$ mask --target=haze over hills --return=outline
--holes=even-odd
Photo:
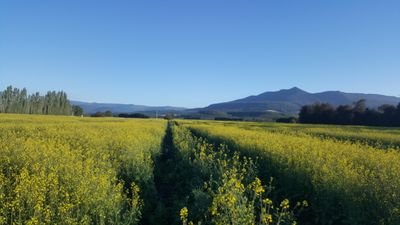
[[[164,106],[147,106],[143,105],[127,104],[105,103],[101,103],[76,101],[71,101],[72,106],[73,105],[77,105],[83,108],[84,112],[88,114],[90,114],[98,112],[103,112],[108,110],[113,112],[114,113],[123,113],[142,112],[157,111],[161,112],[165,112],[182,111],[187,109],[182,107]]]
[[[258,117],[267,115],[267,117],[275,116],[277,117],[285,115],[296,115],[302,106],[318,102],[329,103],[336,106],[339,105],[350,104],[361,99],[365,99],[368,107],[372,108],[376,108],[383,104],[397,105],[400,101],[398,97],[375,94],[349,93],[338,91],[328,91],[317,93],[310,93],[296,87],[288,89],[282,89],[278,91],[270,91],[262,93],[258,95],[250,96],[240,99],[222,103],[212,104],[206,107],[202,108],[189,109],[181,107],[165,106],[150,106],[130,104],[96,103],[91,103],[79,101],[70,101],[74,105],[78,105],[82,107],[86,113],[91,114],[96,112],[109,110],[115,113],[150,112],[157,111],[161,113],[197,114],[202,116],[206,115],[217,116],[250,117]]]
[[[337,91],[329,91],[317,93],[310,93],[294,86],[293,88],[276,91],[265,92],[255,96],[251,96],[241,99],[228,102],[213,104],[201,110],[208,110],[226,112],[271,112],[275,111],[281,113],[296,114],[304,104],[305,105],[312,104],[318,102],[325,103],[329,103],[336,106],[339,105],[350,104],[361,99],[365,99],[368,107],[375,108],[383,104],[389,104],[396,105],[400,102],[400,98],[392,96],[388,96],[376,94],[348,93]]]

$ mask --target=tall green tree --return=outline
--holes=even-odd
[[[84,111],[83,111],[82,107],[75,105],[72,106],[72,111],[74,116],[79,116],[83,115]]]
[[[39,114],[69,115],[70,115],[72,111],[72,107],[69,101],[66,93],[62,91],[58,92],[54,91],[50,91],[44,96],[42,96],[37,92],[31,95],[28,95],[28,91],[24,87],[23,89],[13,88],[12,86],[8,86],[4,91],[0,92],[0,113],[4,113]]]

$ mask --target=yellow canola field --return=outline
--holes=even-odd
[[[199,123],[223,124],[225,126],[232,126],[250,130],[267,130],[271,132],[276,132],[283,133],[287,135],[295,135],[300,136],[309,135],[319,137],[323,139],[334,139],[342,141],[356,142],[362,144],[371,145],[378,148],[400,148],[400,129],[393,127],[378,127],[364,126],[342,125],[332,125],[310,124],[290,124],[282,123],[262,122],[264,123],[256,122],[202,122]],[[195,121],[190,123],[196,123]]]
[[[243,128],[247,125],[240,124],[241,127],[235,127],[233,123],[227,126],[222,123],[209,123],[203,124],[199,122],[183,123],[188,127],[201,136],[227,144],[233,149],[253,157],[259,157],[260,173],[264,173],[265,177],[272,175],[277,176],[277,180],[285,191],[293,196],[303,197],[311,202],[315,222],[325,224],[400,224],[400,153],[395,149],[382,150],[367,145],[304,135],[299,136],[259,129],[253,130]]]
[[[141,188],[153,183],[153,157],[159,154],[166,127],[166,122],[159,120],[142,120],[79,118],[56,116],[0,115],[0,224],[134,224],[138,222],[142,205],[142,201],[140,197]]]

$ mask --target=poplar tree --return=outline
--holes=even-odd
[[[72,111],[72,108],[66,93],[62,91],[57,92],[55,91],[50,91],[44,96],[42,96],[37,92],[28,96],[28,92],[25,87],[22,90],[8,86],[4,91],[0,91],[0,113],[9,113],[32,114],[42,114],[65,115],[70,115]]]

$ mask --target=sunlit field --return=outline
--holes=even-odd
[[[55,116],[0,115],[0,224],[124,224],[134,223],[139,220],[142,208],[142,189],[153,186],[153,165],[152,157],[160,153],[160,148],[166,125],[165,121],[106,119],[89,119]]]
[[[399,129],[351,126],[305,125],[269,123],[197,121],[185,120],[94,118],[0,114],[0,224],[400,224],[400,176]]]
[[[232,150],[246,156],[258,159],[258,172],[260,177],[267,179],[271,176],[276,178],[276,183],[283,195],[308,200],[310,204],[310,216],[306,221],[324,224],[399,224],[400,212],[400,176],[399,129],[393,128],[380,128],[349,126],[311,125],[299,125],[268,123],[196,122],[181,122],[196,135],[204,137],[216,143],[224,143]]]

